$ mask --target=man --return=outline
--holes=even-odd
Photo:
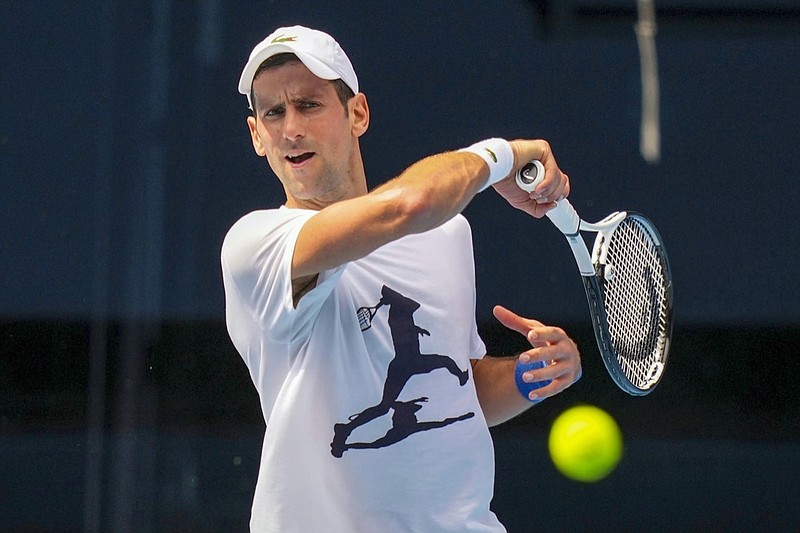
[[[477,192],[491,185],[515,207],[540,218],[569,192],[568,178],[559,169],[546,142],[488,140],[463,150],[427,157],[383,185],[369,192],[358,140],[368,129],[370,112],[349,59],[329,34],[297,26],[278,29],[254,48],[242,74],[238,90],[247,96],[253,113],[247,120],[255,152],[266,160],[283,185],[287,200],[281,208],[250,213],[234,224],[225,239],[221,259],[225,287],[227,324],[231,339],[247,365],[260,398],[266,429],[251,519],[251,531],[312,532],[505,531],[490,509],[494,478],[493,448],[488,427],[512,418],[540,400],[561,392],[580,376],[580,359],[576,346],[562,330],[521,317],[499,306],[493,311],[502,324],[527,336],[533,347],[516,358],[487,358],[475,324],[475,290],[471,235],[467,221],[459,214]],[[515,171],[534,158],[545,165],[546,178],[533,193],[523,192],[513,181]],[[543,362],[548,366],[514,377],[518,363]],[[550,382],[535,390],[530,383]]]

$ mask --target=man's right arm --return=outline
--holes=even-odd
[[[469,152],[448,152],[428,157],[414,164],[400,175],[366,195],[334,204],[323,209],[305,223],[297,238],[292,263],[292,279],[306,278],[365,256],[381,246],[406,235],[427,231],[440,225],[462,211],[473,197],[486,183],[489,176],[489,167],[481,157]],[[533,195],[542,199],[528,199],[530,203],[540,205],[540,216],[544,215],[549,205],[564,191],[566,177],[558,169],[547,142],[540,141],[511,141],[515,161],[511,174],[494,187],[504,186],[506,191],[515,186],[513,176],[518,169],[532,159],[539,159],[545,164],[546,178]]]

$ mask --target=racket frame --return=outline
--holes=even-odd
[[[620,389],[633,396],[643,396],[652,392],[660,380],[665,369],[670,347],[672,328],[672,295],[671,276],[667,259],[662,246],[661,238],[654,226],[641,214],[633,212],[616,212],[597,224],[581,224],[581,229],[585,228],[589,231],[597,231],[592,252],[592,261],[595,272],[587,275],[581,272],[596,341],[604,364],[609,374]],[[662,262],[661,267],[669,283],[665,296],[667,304],[666,330],[663,339],[664,345],[657,350],[663,355],[660,360],[652,363],[648,371],[648,378],[644,384],[636,385],[628,378],[620,364],[619,359],[610,338],[608,319],[605,309],[605,297],[604,282],[607,276],[614,274],[604,271],[610,267],[607,261],[608,245],[613,232],[622,220],[630,217],[638,219],[646,228],[657,247],[662,249],[658,255]],[[567,237],[574,254],[589,255],[582,237],[578,237],[579,243]],[[584,251],[576,252],[581,246]]]
[[[667,360],[672,329],[672,291],[670,270],[660,235],[650,221],[638,213],[621,211],[612,213],[599,222],[591,223],[582,220],[568,200],[563,199],[556,202],[556,207],[547,212],[547,216],[565,237],[571,249],[582,278],[596,340],[604,365],[615,384],[630,395],[641,396],[649,394],[659,382]],[[664,337],[664,346],[659,350],[663,355],[662,360],[652,364],[648,372],[649,377],[646,383],[640,387],[632,383],[621,367],[610,338],[608,319],[605,307],[603,282],[604,276],[614,274],[604,270],[610,267],[607,262],[608,245],[614,232],[620,223],[628,217],[636,218],[643,224],[659,250],[658,256],[662,262],[661,268],[669,282],[666,295],[667,303],[667,330]],[[544,168],[540,161],[533,160],[516,174],[516,181],[519,187],[531,193],[544,178]],[[581,235],[581,231],[596,232],[592,253],[589,253],[586,243]]]

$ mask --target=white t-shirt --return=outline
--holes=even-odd
[[[260,469],[252,508],[251,527],[252,532],[385,532],[506,531],[488,507],[493,494],[494,458],[490,434],[477,399],[469,361],[486,354],[475,324],[475,291],[471,235],[468,223],[461,215],[426,233],[404,237],[380,248],[366,257],[320,274],[315,288],[302,297],[296,309],[292,301],[291,260],[298,231],[316,211],[283,208],[247,214],[230,229],[222,248],[222,267],[226,298],[226,321],[232,341],[246,363],[260,399],[266,425]],[[377,306],[371,318],[364,312],[364,332],[359,324],[358,309]]]

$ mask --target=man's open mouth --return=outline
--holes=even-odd
[[[295,164],[299,164],[313,157],[314,153],[312,152],[308,152],[294,156],[286,156],[286,158],[290,163]]]

